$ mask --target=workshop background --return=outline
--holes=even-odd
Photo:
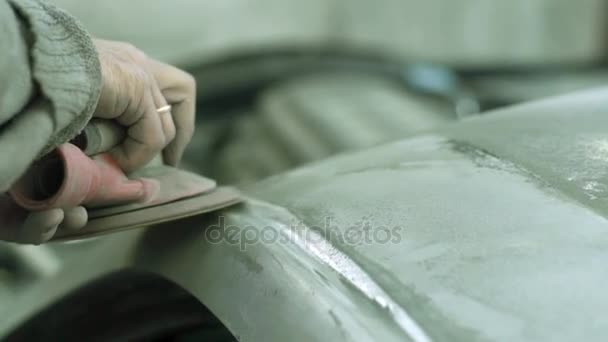
[[[603,84],[608,78],[605,66],[608,3],[603,0],[379,0],[262,0],[180,0],[151,3],[146,0],[123,1],[115,0],[98,1],[54,0],[57,4],[78,17],[93,34],[102,38],[129,41],[152,56],[182,66],[197,76],[199,95],[198,133],[188,153],[187,166],[224,183],[247,184],[300,165],[344,151],[361,148],[404,137],[408,134],[501,106]]]
[[[53,0],[56,4],[79,18],[95,37],[131,42],[150,55],[182,67],[197,76],[199,101],[197,133],[187,155],[185,166],[216,179],[221,183],[244,186],[303,164],[313,162],[341,152],[356,150],[386,142],[496,108],[529,100],[607,84],[606,49],[608,38],[607,2],[602,0],[259,0],[175,0],[171,1],[121,0],[88,1],[76,0]],[[77,257],[73,247],[68,254],[58,245],[43,247],[21,247],[0,243],[0,302],[8,304],[15,293],[35,284],[37,279],[54,275],[65,259]]]

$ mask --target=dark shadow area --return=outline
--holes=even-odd
[[[4,341],[88,341],[92,342],[113,341],[204,341],[220,342],[237,340],[219,320],[202,304],[193,296],[181,287],[159,276],[141,272],[129,271],[122,271],[100,279],[82,287],[38,314],[10,334]]]

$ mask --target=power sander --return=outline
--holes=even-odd
[[[124,140],[126,133],[123,128],[108,120],[92,120],[76,139],[63,145],[34,163],[9,191],[10,195],[19,206],[31,211],[37,211],[56,208],[72,208],[78,206],[86,206],[90,219],[84,228],[74,231],[59,230],[52,240],[67,240],[80,239],[122,230],[154,225],[214,211],[234,205],[241,201],[241,196],[236,189],[229,187],[218,187],[215,181],[196,174],[165,165],[160,155],[147,165],[136,172],[126,176],[108,152]]]

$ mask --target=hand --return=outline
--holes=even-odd
[[[126,173],[130,173],[145,165],[157,155],[162,152],[165,163],[175,166],[179,163],[186,147],[193,135],[195,123],[196,84],[192,76],[176,68],[148,58],[144,53],[129,44],[95,39],[102,70],[102,90],[94,117],[114,120],[127,128],[127,137],[123,143],[109,152]],[[58,229],[76,230],[85,226],[88,219],[86,208],[80,207],[67,210],[56,209],[39,212],[28,212],[17,206],[7,194],[0,194],[0,240],[31,244],[41,244],[51,239]],[[158,113],[156,109],[171,105],[171,111],[166,113]]]
[[[68,210],[55,209],[39,212],[35,212],[29,213],[15,204],[8,194],[0,194],[0,240],[14,242],[24,244],[33,244],[38,245],[48,241],[52,238],[58,229],[76,230],[84,227],[88,219],[87,212],[83,207],[79,207]]]
[[[174,166],[178,164],[194,132],[196,87],[193,77],[185,72],[149,58],[141,51],[129,44],[102,40],[95,40],[101,64],[103,82],[101,94],[94,116],[99,118],[113,119],[127,128],[127,137],[123,143],[109,152],[125,172],[129,173],[143,166],[162,151],[165,163]],[[171,105],[172,111],[158,114],[157,109]]]

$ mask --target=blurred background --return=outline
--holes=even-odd
[[[339,153],[368,147],[477,115],[491,115],[493,109],[522,102],[607,84],[608,2],[601,0],[188,0],[155,1],[145,0],[52,0],[59,6],[75,16],[97,37],[130,42],[154,57],[184,68],[197,77],[199,98],[197,133],[187,155],[185,167],[216,179],[221,183],[245,186],[264,178]],[[38,248],[21,248],[0,244],[0,303],[10,302],[14,292],[42,277],[52,276],[61,266],[62,261],[78,251],[75,247],[64,250],[61,245]]]
[[[186,166],[225,183],[246,184],[336,153],[367,147],[499,107],[603,84],[608,78],[605,66],[608,25],[606,18],[608,3],[603,0],[310,0],[236,0],[106,1],[53,0],[56,4],[78,17],[93,34],[102,38],[131,42],[152,56],[185,68],[197,76],[199,95],[198,132],[188,154]]]

